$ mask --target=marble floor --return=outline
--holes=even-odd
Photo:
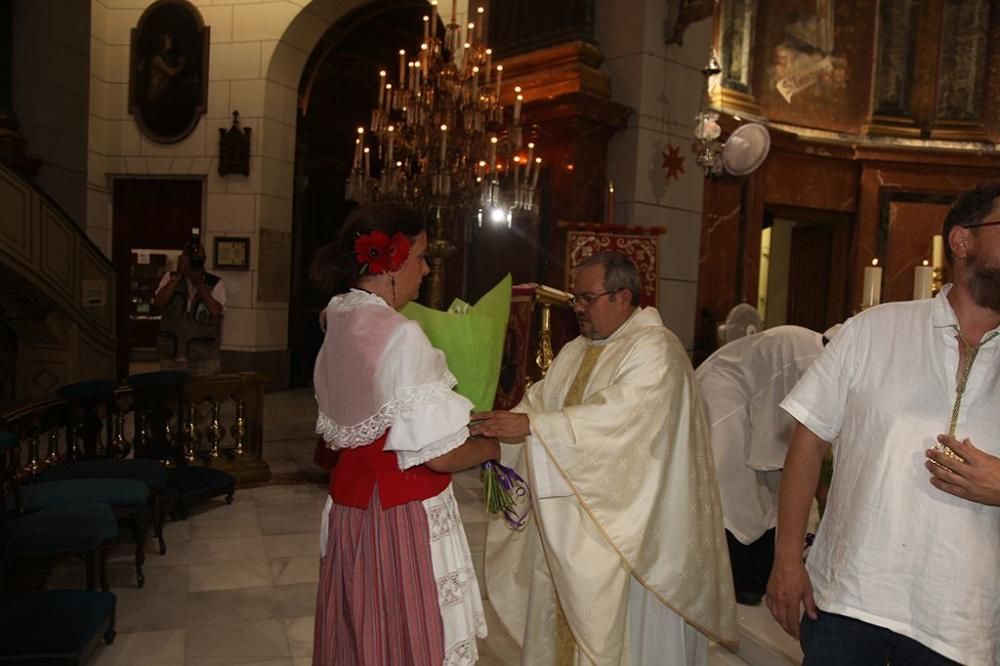
[[[233,504],[226,506],[221,500],[204,503],[184,522],[169,522],[164,529],[169,551],[161,557],[150,539],[145,568],[145,588],[136,589],[129,545],[118,546],[109,565],[109,579],[118,598],[116,642],[99,648],[90,663],[99,666],[305,666],[311,664],[313,618],[318,567],[318,524],[326,492],[327,476],[312,463],[315,406],[310,392],[298,390],[265,395],[265,455],[274,476],[272,485],[238,491]],[[455,490],[477,568],[481,571],[486,519],[481,504],[481,488],[477,472],[470,471],[455,476]],[[479,643],[482,666],[519,665],[520,652],[487,604],[489,637]],[[49,585],[78,587],[84,577],[80,566],[66,564],[55,571]],[[749,663],[718,646],[713,646],[709,664],[734,666]]]

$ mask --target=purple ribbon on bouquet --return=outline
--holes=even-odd
[[[492,514],[502,514],[506,523],[511,529],[518,530],[526,525],[530,509],[530,491],[526,482],[515,470],[495,461],[487,461],[482,466],[481,478],[484,484],[484,502],[486,510]],[[516,509],[517,504],[527,499],[523,513],[519,514]]]

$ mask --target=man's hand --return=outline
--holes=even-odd
[[[469,427],[472,436],[494,437],[506,442],[515,442],[523,440],[530,432],[530,422],[527,414],[514,413],[507,411],[489,411],[472,414],[472,421]]]
[[[961,441],[952,436],[943,434],[938,436],[938,441],[949,448],[963,460],[958,460],[934,449],[926,450],[928,461],[924,464],[931,473],[930,483],[940,490],[967,500],[987,505],[1000,506],[1000,459],[976,448],[969,439]]]
[[[798,639],[802,605],[806,606],[805,611],[809,618],[815,620],[818,616],[810,579],[803,563],[799,559],[785,565],[776,558],[767,586],[766,603],[773,617],[789,635]]]

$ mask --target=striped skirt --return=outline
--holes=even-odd
[[[411,502],[383,511],[376,490],[366,510],[328,503],[328,530],[326,556],[322,559],[316,611],[313,666],[455,666],[475,663],[478,657],[476,638],[485,636],[485,622],[479,590],[454,496],[450,486],[438,496],[419,502]]]

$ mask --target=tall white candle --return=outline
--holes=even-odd
[[[457,11],[457,0],[452,0],[451,23],[454,24],[456,23]]]
[[[440,127],[441,131],[440,158],[441,165],[444,166],[446,160],[447,138],[447,132],[448,128],[447,125],[442,124]]]
[[[429,36],[429,28],[430,24],[429,21],[429,17],[425,15],[422,17],[423,25],[423,38],[422,40],[425,44],[428,40]]]
[[[492,74],[491,73],[492,49],[486,49],[485,76],[485,84],[488,85],[490,84]]]
[[[370,173],[370,148],[366,147],[364,149],[364,172],[366,177],[368,177]]]
[[[532,183],[531,188],[533,189],[537,188],[539,176],[541,165],[541,158],[539,157],[535,159],[535,168],[534,172],[532,176]]]
[[[914,275],[913,300],[932,298],[933,267],[929,266],[925,259],[923,265],[915,267]]]
[[[498,140],[496,136],[490,138],[489,157],[488,164],[490,173],[494,172],[496,168],[496,152]]]
[[[405,49],[400,49],[399,54],[399,77],[398,84],[401,89],[405,88],[406,62],[405,53]]]
[[[378,105],[380,108],[383,104],[387,72],[384,70],[379,71],[379,90]]]
[[[437,18],[438,0],[431,0],[431,10],[430,25],[429,30],[431,38],[436,38],[437,32]]]
[[[482,41],[483,37],[484,25],[484,9],[481,5],[477,10],[478,17],[476,23],[476,30],[475,37],[477,41]]]
[[[933,268],[943,268],[944,264],[944,247],[943,236],[939,234],[933,235],[932,250],[932,260],[931,264]]]
[[[864,268],[864,275],[862,299],[861,306],[864,308],[880,304],[880,298],[882,275],[882,269],[878,264],[878,260],[873,258],[872,265]]]
[[[503,65],[497,65],[496,93],[497,101],[499,102],[501,91],[501,84],[503,69]]]
[[[523,100],[523,95],[517,94],[515,101],[513,113],[513,124],[518,125],[520,122],[521,108]]]
[[[391,166],[393,162],[394,150],[394,126],[390,125],[387,129],[389,135],[388,140],[387,165]]]
[[[478,90],[479,68],[475,66],[472,69],[472,93],[473,103],[477,103],[478,97]]]

